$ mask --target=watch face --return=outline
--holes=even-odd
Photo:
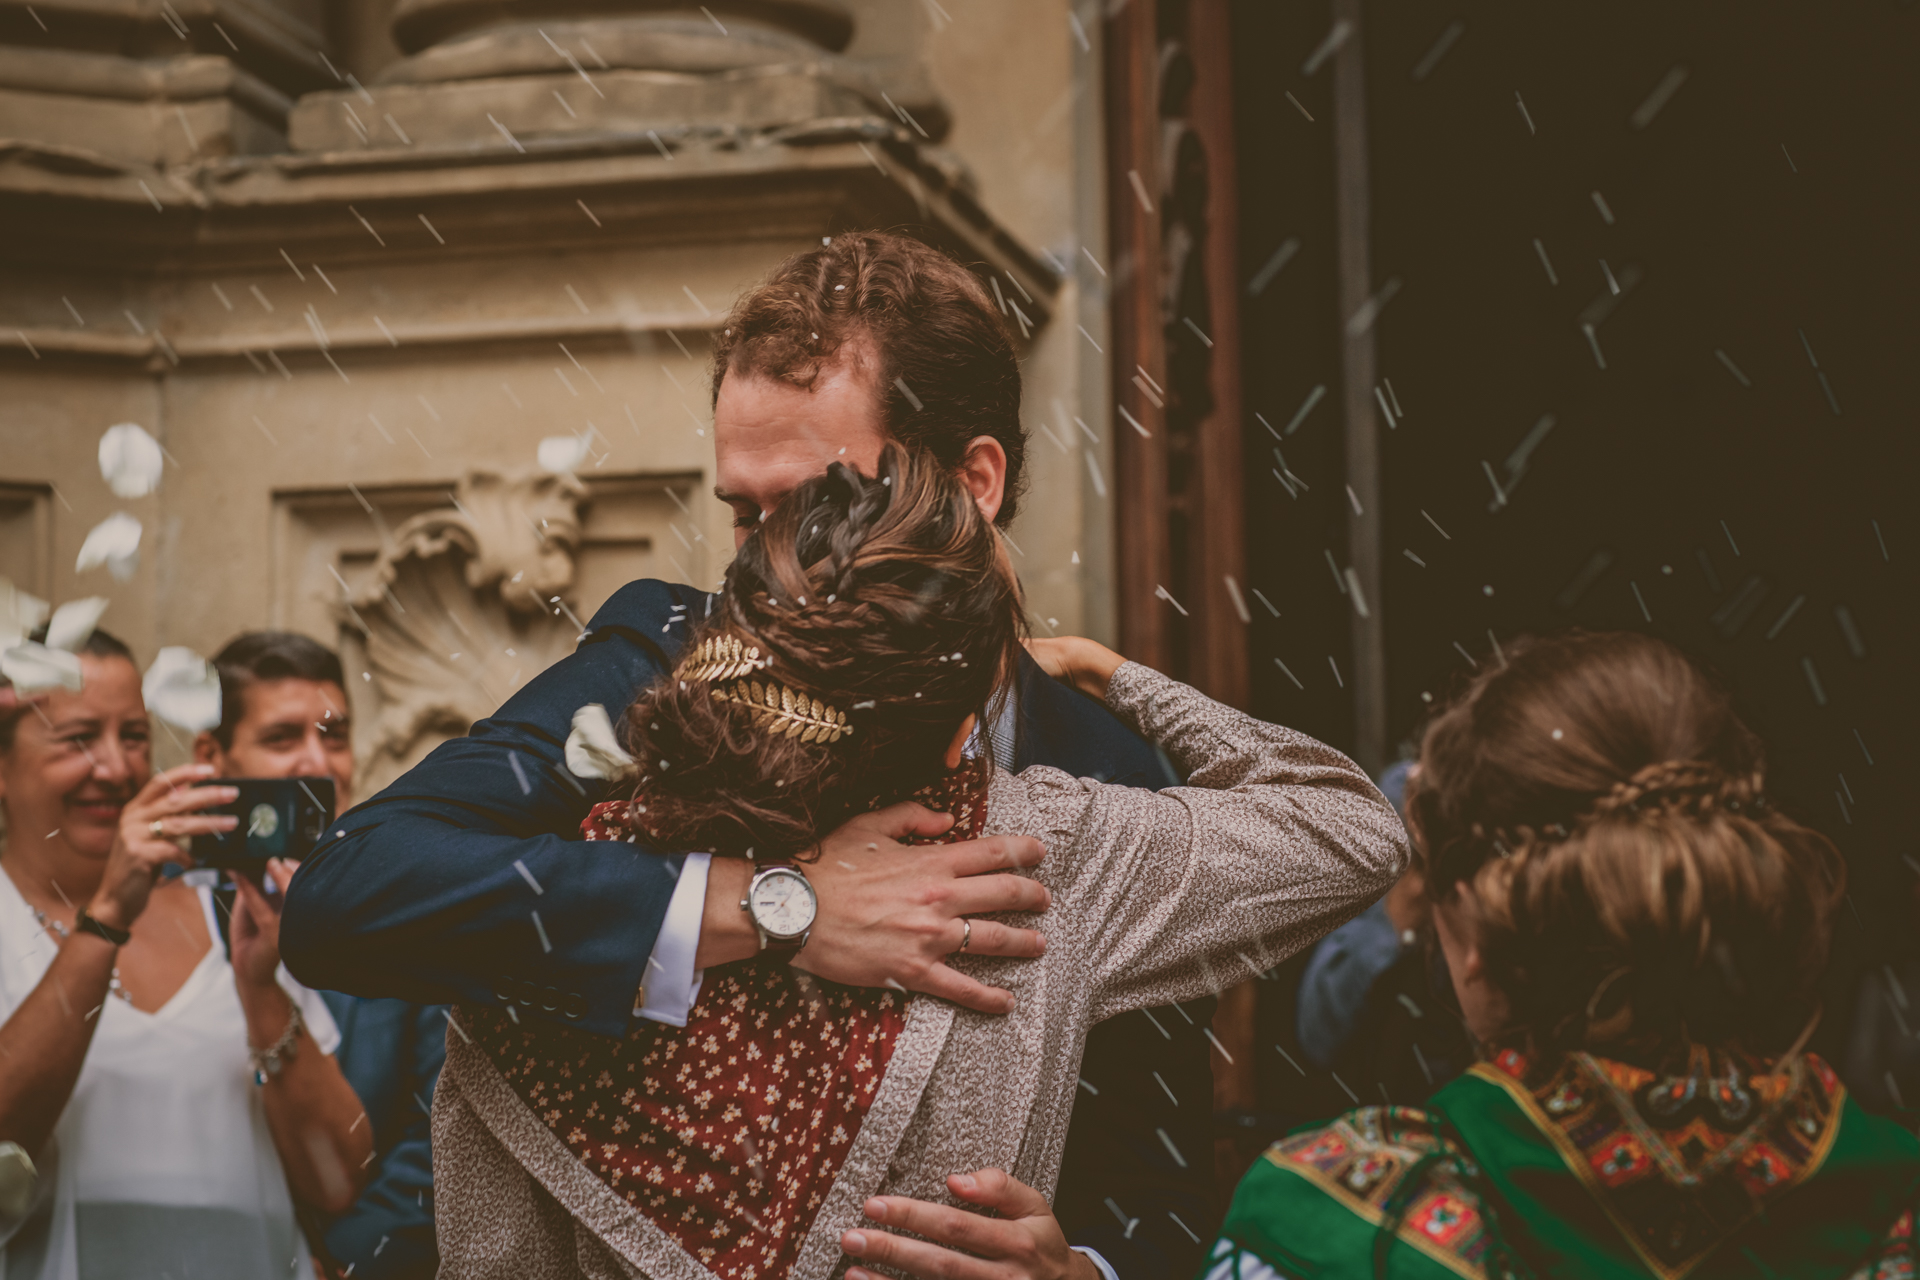
[[[771,937],[785,940],[798,937],[812,927],[816,912],[816,901],[812,888],[802,875],[788,870],[775,870],[760,877],[750,890],[751,915],[757,926]]]

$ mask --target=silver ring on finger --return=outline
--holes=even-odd
[[[161,839],[165,838],[165,834],[163,824],[163,820],[156,818],[147,825],[151,836],[156,839]]]
[[[971,919],[963,919],[963,939],[956,950],[956,954],[966,952],[970,946],[971,936]]]

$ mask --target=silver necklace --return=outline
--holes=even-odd
[[[71,931],[66,925],[49,917],[46,913],[37,907],[30,907],[37,921],[42,928],[63,941],[70,937]],[[109,987],[110,994],[131,1005],[132,997],[123,984],[117,963],[111,971]]]

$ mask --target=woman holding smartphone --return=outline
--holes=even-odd
[[[279,964],[277,905],[243,879],[222,947],[211,892],[159,876],[164,863],[187,863],[182,838],[231,829],[236,819],[202,812],[235,799],[232,787],[200,786],[213,770],[194,764],[154,775],[140,675],[125,645],[97,630],[81,648],[82,689],[57,691],[0,717],[0,805],[6,833],[0,857],[0,1142],[17,1142],[37,1165],[37,1191],[24,1220],[0,1226],[0,1275],[9,1280],[116,1280],[137,1275],[300,1276],[313,1269],[294,1206],[336,1213],[351,1204],[371,1142],[358,1102],[330,1054],[339,1036],[321,1001],[285,975]]]

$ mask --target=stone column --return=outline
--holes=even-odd
[[[375,86],[308,96],[294,112],[293,149],[304,152],[491,147],[518,152],[593,138],[646,138],[662,156],[692,145],[735,145],[773,131],[804,131],[822,122],[884,117],[936,142],[949,122],[918,60],[846,56],[858,15],[843,0],[715,0],[704,7],[651,1],[614,5],[605,0],[399,0],[391,20],[395,42],[406,56],[382,70]]]
[[[127,164],[161,166],[284,149],[288,113],[297,94],[340,82],[326,56],[325,17],[320,0],[41,0],[29,3],[0,4],[0,135],[45,152],[82,152]]]

